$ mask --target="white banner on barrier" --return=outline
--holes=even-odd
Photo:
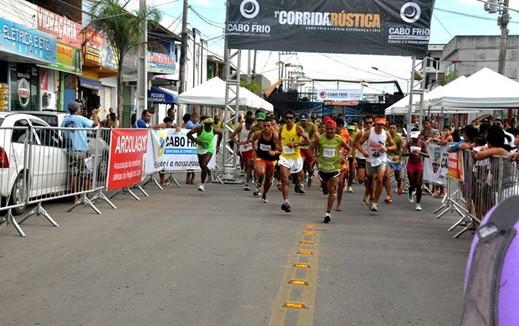
[[[448,146],[446,145],[440,145],[436,143],[431,142],[428,146],[429,154],[429,158],[424,158],[424,175],[423,180],[432,183],[436,185],[441,185],[446,186],[447,184],[448,161],[449,153],[447,152]]]
[[[146,174],[151,174],[162,171],[185,171],[189,170],[200,171],[197,153],[197,144],[187,138],[188,129],[181,129],[179,132],[172,128],[167,129],[151,130],[148,144],[148,152],[146,156],[147,160],[146,165]],[[214,169],[216,165],[216,155],[213,155],[208,165],[210,170]],[[216,148],[216,142],[217,136],[214,142]],[[214,153],[217,153],[215,148]]]

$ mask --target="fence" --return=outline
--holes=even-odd
[[[475,160],[472,155],[471,151],[466,151],[459,153],[451,153],[449,157],[449,174],[446,195],[442,201],[442,205],[433,212],[438,213],[436,217],[439,218],[449,211],[454,212],[460,215],[460,219],[453,225],[449,228],[449,232],[459,227],[463,228],[454,235],[454,239],[458,237],[468,230],[475,230],[480,224],[482,219],[491,208],[507,198],[515,195],[519,195],[519,170],[516,162],[511,162],[505,157],[494,157],[479,161]]]
[[[75,202],[69,211],[80,205],[88,205],[99,214],[102,213],[93,205],[93,200],[103,199],[116,208],[102,193],[106,183],[109,152],[110,129],[78,129],[56,128],[39,125],[38,121],[33,121],[29,124],[26,120],[20,119],[16,123],[25,127],[0,127],[0,172],[1,197],[0,210],[5,216],[2,221],[12,225],[22,237],[26,235],[19,225],[32,216],[44,216],[52,226],[59,226],[45,210],[43,204],[49,201],[74,196]],[[69,151],[70,142],[66,136],[68,132],[80,133],[88,143],[88,149],[81,151]],[[33,209],[20,218],[14,217],[24,214],[28,205],[36,205]],[[95,193],[90,200],[87,195]]]

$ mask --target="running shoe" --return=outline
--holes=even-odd
[[[250,189],[249,185],[247,184],[246,183],[243,190],[245,191],[249,191]]]
[[[362,203],[366,206],[370,207],[371,203],[370,198],[369,196],[364,196]]]
[[[205,190],[205,185],[204,184],[200,184],[198,188],[198,191],[200,191],[204,192]]]
[[[256,186],[255,190],[253,194],[256,196],[260,196],[261,194],[261,190],[259,186]]]
[[[422,209],[421,205],[418,203],[416,205],[416,211],[421,211]]]
[[[388,195],[385,199],[384,202],[390,204],[388,203],[392,203],[393,199],[392,196]]]
[[[296,185],[295,188],[295,192],[300,194],[304,194],[305,192],[304,188],[304,184],[298,184],[300,185]]]
[[[262,196],[262,202],[264,203],[268,203],[268,201],[265,196]]]
[[[403,191],[402,187],[399,187],[397,190],[397,194],[400,195],[402,195]]]
[[[291,208],[289,203],[285,202],[284,202],[281,207],[281,209],[288,213],[289,212],[291,212]]]
[[[329,223],[331,220],[331,216],[328,214],[326,214],[323,220],[324,223]]]
[[[353,193],[353,188],[350,186],[349,185],[347,189],[348,193]]]
[[[408,200],[410,203],[414,203],[413,193],[412,195],[412,193],[408,193]]]
[[[309,174],[307,182],[307,186],[310,188],[312,186],[313,180],[313,173]]]
[[[372,203],[371,206],[371,211],[376,212],[378,212],[378,204],[376,203]]]

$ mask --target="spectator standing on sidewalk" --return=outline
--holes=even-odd
[[[69,160],[69,171],[71,178],[71,190],[75,195],[75,202],[79,200],[78,192],[82,190],[88,190],[90,186],[91,171],[86,168],[85,161],[89,153],[89,147],[87,139],[87,131],[81,128],[90,128],[99,126],[100,123],[98,115],[99,110],[95,108],[92,112],[93,121],[80,115],[81,111],[81,103],[73,101],[68,104],[68,109],[70,114],[65,117],[60,127],[71,128],[63,132],[64,138],[69,141],[67,148]]]

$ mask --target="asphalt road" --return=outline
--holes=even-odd
[[[315,185],[302,195],[290,193],[292,213],[281,211],[281,194],[274,187],[269,194],[269,203],[265,204],[237,184],[208,184],[204,193],[197,191],[196,186],[182,184],[161,190],[149,183],[145,188],[151,197],[145,197],[137,191],[140,202],[125,193],[112,198],[116,211],[103,202],[96,204],[103,214],[98,216],[90,207],[78,207],[69,213],[65,211],[72,204],[66,201],[47,203],[43,206],[61,227],[52,227],[42,216],[33,216],[21,225],[27,237],[23,238],[10,226],[0,225],[0,261],[2,265],[2,279],[0,283],[1,325],[288,325],[457,325],[461,311],[464,271],[472,234],[466,233],[456,240],[448,229],[458,218],[450,212],[437,220],[432,212],[440,205],[439,199],[423,196],[423,212],[416,212],[405,196],[396,196],[392,204],[379,203],[379,213],[371,213],[362,203],[361,186],[355,185],[353,194],[344,193],[343,212],[332,212],[332,224],[322,224],[326,198]]]

